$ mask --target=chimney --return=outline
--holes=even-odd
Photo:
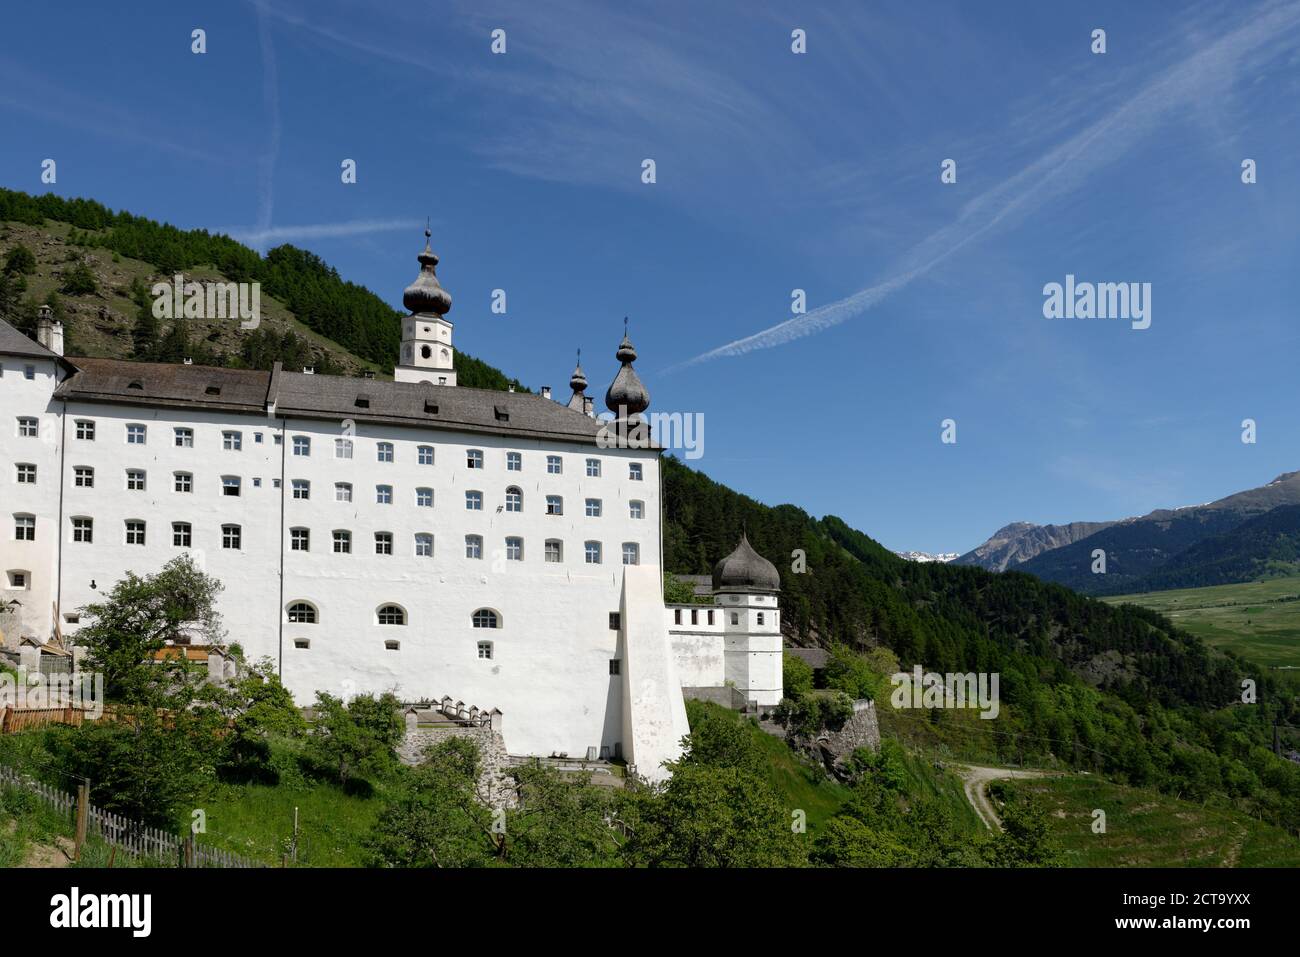
[[[541,387],[541,397],[544,399],[551,399],[551,388],[548,384]]]
[[[193,359],[190,357],[186,357],[182,360],[184,365],[188,366],[193,365]]]
[[[304,366],[302,370],[303,374],[311,375],[314,374],[314,366]]]
[[[38,310],[37,333],[37,340],[41,345],[60,356],[64,355],[64,340],[63,327],[61,321],[54,319],[51,307],[47,305],[41,305]]]
[[[517,390],[515,390],[515,386],[512,384],[508,386],[508,391],[509,393],[513,393]]]
[[[584,414],[590,417],[594,417],[594,397],[584,396],[583,407]]]

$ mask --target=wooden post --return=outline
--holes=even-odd
[[[183,862],[182,866],[186,868],[193,868],[195,865],[195,854],[194,837],[192,833],[188,833],[185,838],[182,845],[183,857]]]
[[[75,836],[74,861],[79,861],[81,852],[86,839],[89,803],[89,783],[86,779],[78,784],[77,797],[76,827]]]

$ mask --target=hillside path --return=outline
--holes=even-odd
[[[952,769],[962,778],[966,797],[980,818],[990,830],[1001,830],[1001,825],[987,792],[987,784],[993,780],[1035,778],[1051,776],[1058,772],[953,764]]]

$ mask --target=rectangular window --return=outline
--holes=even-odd
[[[239,477],[229,476],[222,477],[223,495],[237,497],[241,494],[241,481]]]
[[[561,541],[557,540],[547,540],[545,543],[545,551],[544,560],[549,563],[559,563],[563,561],[563,545]]]
[[[473,449],[467,450],[467,467],[471,469],[483,469],[483,454],[481,450]]]
[[[37,480],[37,466],[34,464],[16,464],[16,481],[20,484],[36,484]]]
[[[351,554],[352,535],[350,531],[342,530],[337,530],[333,532],[333,551],[337,554]]]
[[[561,496],[553,495],[548,495],[546,498],[546,514],[551,515],[563,515],[563,500]]]
[[[351,483],[335,483],[336,497],[336,502],[343,503],[350,503],[353,499]]]
[[[35,541],[35,533],[36,521],[34,516],[26,515],[15,515],[15,539],[21,541]]]
[[[194,434],[191,428],[178,427],[174,429],[174,443],[175,447],[192,448],[194,444]]]
[[[417,488],[416,493],[416,503],[417,507],[433,507],[433,490],[429,488]]]
[[[17,421],[18,425],[18,435],[21,437],[37,437],[39,432],[38,421],[35,417],[18,417]]]
[[[349,460],[353,458],[353,443],[351,439],[343,438],[335,438],[335,458]]]
[[[601,463],[599,459],[589,457],[586,461],[586,473],[587,477],[600,477],[601,473]]]
[[[636,543],[624,543],[622,548],[623,562],[624,565],[639,565],[639,545]]]
[[[711,626],[714,625],[714,610],[707,610],[707,624]]]
[[[757,613],[757,625],[763,626],[765,622],[765,614],[761,611]]]
[[[681,609],[674,609],[674,624],[680,626],[682,623],[682,613]]]
[[[698,609],[691,609],[691,625],[698,625]]]
[[[173,545],[177,547],[190,548],[192,543],[192,528],[189,523],[177,522],[172,524],[173,532]]]
[[[174,491],[184,493],[192,492],[192,474],[185,472],[176,472],[174,475]]]
[[[93,543],[93,519],[86,517],[74,517],[72,520],[72,541],[80,543]]]
[[[467,535],[465,539],[466,553],[466,558],[471,559],[482,559],[482,537],[475,535]]]
[[[236,451],[242,450],[242,433],[235,431],[225,431],[223,434],[223,449],[227,450]]]
[[[306,457],[310,457],[311,442],[310,438],[305,436],[294,436],[293,441],[292,448],[294,456]]]
[[[126,473],[126,489],[134,491],[144,491],[146,487],[146,474],[144,470],[134,469],[129,469]]]
[[[134,444],[141,445],[146,444],[146,440],[147,430],[145,425],[141,424],[128,424],[126,427],[126,440],[127,444]]]
[[[74,467],[74,487],[89,488],[94,488],[94,471],[93,467]]]
[[[609,659],[609,674],[612,676],[616,676],[620,675],[620,659]]]
[[[642,463],[634,462],[629,463],[629,479],[635,481],[639,481],[643,480],[643,470]]]
[[[465,493],[466,501],[466,506],[467,510],[482,510],[483,506],[482,493],[479,491],[468,491]]]
[[[394,447],[392,443],[384,442],[380,442],[377,446],[377,460],[382,463],[392,463],[394,460]]]
[[[95,438],[95,422],[91,420],[76,420],[76,438],[79,440],[93,441]]]
[[[310,480],[297,479],[292,481],[292,497],[295,499],[306,500],[310,499]]]
[[[376,488],[376,504],[392,504],[392,499],[393,493],[392,486],[386,485],[378,485]]]
[[[522,538],[514,537],[506,537],[506,559],[512,561],[523,561],[523,542]]]
[[[609,612],[609,626],[610,630],[619,630],[621,627],[621,613],[617,612]]]
[[[239,525],[228,524],[222,526],[222,547],[225,549],[240,550],[242,546],[242,531]]]
[[[374,537],[375,539],[375,553],[378,555],[392,555],[393,549],[392,534],[387,532],[376,532]]]
[[[305,552],[310,550],[310,533],[309,529],[303,528],[293,528],[291,531],[291,537],[290,544],[291,550]]]
[[[35,380],[35,366],[30,364],[24,365],[24,378],[27,380]]]
[[[415,537],[415,555],[418,557],[431,557],[433,554],[434,543],[432,534],[424,533],[418,533]]]
[[[417,451],[418,457],[418,464],[424,466],[430,466],[434,465],[434,448],[431,446],[423,445],[418,447]]]
[[[125,522],[126,529],[125,544],[130,545],[145,545],[145,533],[146,527],[144,521],[136,520],[129,520]]]
[[[735,626],[739,624],[739,617],[738,613],[733,611],[730,616],[731,620],[731,625]]]
[[[489,660],[493,658],[493,647],[490,641],[477,642],[477,653],[479,659]]]
[[[633,500],[629,501],[630,518],[635,520],[644,518],[644,502],[637,500]]]
[[[506,465],[508,471],[522,471],[522,455],[518,452],[507,452],[506,457]]]
[[[548,474],[562,474],[562,460],[560,456],[556,455],[547,455],[547,470]]]
[[[584,544],[585,561],[589,564],[600,564],[602,560],[602,554],[601,543],[593,541],[589,541]]]
[[[600,517],[602,513],[602,502],[600,499],[588,498],[585,504],[585,512],[587,517]]]

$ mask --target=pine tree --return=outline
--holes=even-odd
[[[132,341],[133,345],[132,358],[138,361],[153,361],[159,353],[159,323],[153,312],[152,304],[148,298],[144,287],[138,278],[132,283],[130,293],[137,306],[136,317],[132,332]]]

